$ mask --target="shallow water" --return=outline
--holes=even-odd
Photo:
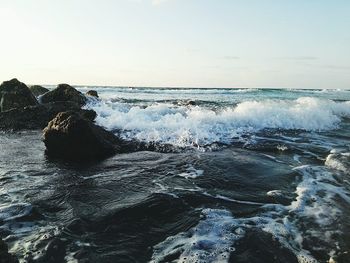
[[[288,90],[159,89],[105,88],[96,88],[102,100],[91,100],[87,107],[92,108],[98,113],[97,123],[119,134],[125,138],[173,145],[175,150],[169,153],[145,152],[117,155],[102,162],[76,165],[49,160],[45,155],[40,131],[29,131],[18,133],[0,133],[0,236],[9,243],[11,251],[23,262],[350,262],[350,131],[350,91]],[[91,87],[79,87],[84,91]]]

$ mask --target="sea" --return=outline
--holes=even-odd
[[[226,262],[263,263],[269,262],[330,263],[350,263],[350,90],[258,89],[135,88],[131,87],[77,87],[82,93],[94,88],[98,93],[99,99],[90,98],[86,108],[95,110],[98,114],[95,122],[126,140],[136,140],[161,146],[151,151],[141,151],[116,155],[99,162],[83,163],[70,163],[47,159],[41,131],[0,132],[0,237],[8,243],[10,251],[22,262],[46,263],[75,262],[88,263],[149,262],[154,263],[177,262]]]

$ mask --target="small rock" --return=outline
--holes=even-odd
[[[99,97],[97,91],[93,90],[90,90],[86,92],[86,95],[98,98]]]
[[[4,81],[0,86],[0,112],[2,112],[16,108],[24,108],[22,107],[37,105],[38,102],[35,97],[26,85],[16,79],[13,79],[8,81]]]
[[[197,105],[196,101],[190,100],[188,100],[187,102],[187,106],[188,105],[192,106]]]

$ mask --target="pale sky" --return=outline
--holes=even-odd
[[[0,81],[16,77],[20,80],[29,84],[55,84],[64,82],[74,85],[162,86],[201,87],[239,87],[340,88],[350,89],[350,0],[0,0]]]

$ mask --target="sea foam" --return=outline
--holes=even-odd
[[[151,263],[166,262],[168,257],[175,258],[180,262],[190,263],[195,262],[229,262],[230,254],[234,254],[237,246],[237,241],[244,237],[248,230],[263,231],[272,235],[273,239],[279,242],[281,246],[292,252],[295,256],[299,263],[315,263],[319,262],[313,257],[313,252],[304,246],[304,241],[309,244],[311,240],[314,244],[314,250],[323,250],[327,252],[331,261],[333,256],[340,252],[335,236],[342,230],[334,230],[333,225],[342,217],[341,210],[335,200],[340,198],[348,204],[350,200],[344,187],[338,185],[333,173],[320,166],[303,165],[293,169],[302,177],[295,191],[296,199],[288,205],[277,204],[273,203],[261,204],[261,213],[252,217],[236,217],[230,211],[222,209],[202,209],[202,218],[198,225],[185,232],[169,237],[154,247]],[[267,195],[273,195],[279,191],[275,190],[267,192]],[[260,203],[244,202],[248,204],[256,205]],[[302,232],[304,227],[307,227],[307,232]],[[322,228],[322,232],[317,231]]]
[[[169,103],[156,103],[149,105],[137,105],[118,102],[114,100],[107,99],[89,104],[88,107],[94,109],[98,115],[96,122],[108,129],[122,131],[122,136],[127,139],[136,139],[147,142],[154,142],[167,143],[179,146],[201,146],[211,144],[215,142],[224,143],[230,143],[233,139],[247,133],[253,133],[265,129],[279,129],[288,130],[293,129],[311,131],[324,131],[337,128],[341,122],[342,117],[350,117],[350,101],[343,102],[307,97],[303,97],[295,100],[279,100],[245,101],[235,105],[218,109],[212,109],[205,107],[193,105],[176,105]]]

